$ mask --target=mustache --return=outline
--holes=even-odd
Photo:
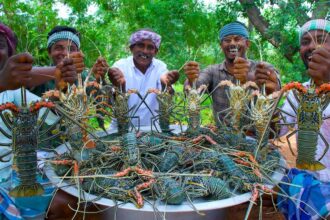
[[[151,56],[142,52],[140,52],[137,54],[138,57],[142,57],[143,56],[147,58],[147,59],[151,58]]]
[[[313,54],[311,51],[310,52],[306,52],[304,55],[304,57],[306,60],[310,60],[309,59]]]
[[[231,50],[237,49],[238,51],[240,48],[240,46],[238,45],[230,45],[229,48]]]

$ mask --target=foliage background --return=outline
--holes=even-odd
[[[326,0],[294,0],[259,0],[255,1],[249,0],[219,0],[210,5],[206,1],[198,0],[73,0],[59,0],[55,1],[47,0],[5,0],[0,3],[0,21],[13,28],[19,39],[18,52],[28,51],[34,56],[36,65],[50,65],[46,47],[46,35],[56,25],[66,25],[76,27],[82,33],[82,50],[85,54],[87,67],[91,67],[99,55],[106,58],[109,64],[129,54],[128,41],[130,34],[140,28],[146,27],[151,28],[162,36],[162,45],[157,57],[167,63],[169,69],[180,69],[187,60],[194,60],[200,63],[203,68],[211,64],[218,63],[223,60],[223,55],[219,48],[218,39],[218,30],[227,23],[236,20],[244,22],[249,28],[252,45],[248,53],[249,59],[263,60],[273,64],[280,71],[283,84],[293,80],[304,81],[308,78],[304,73],[304,67],[297,52],[298,46],[297,27],[311,18],[325,18],[329,16],[330,1]],[[66,17],[60,17],[57,9],[62,7],[68,7],[69,11]],[[185,80],[181,71],[180,83]],[[96,9],[94,13],[90,13],[90,8]]]

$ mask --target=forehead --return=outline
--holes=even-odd
[[[223,38],[245,38],[243,36],[239,35],[228,35]]]
[[[73,46],[77,47],[77,46],[73,41],[66,39],[64,40],[60,40],[53,44],[52,47],[59,46],[67,47],[69,46]]]
[[[329,37],[330,34],[328,34],[330,33],[324,30],[313,30],[306,32],[302,37],[302,39],[307,39],[321,37]]]
[[[143,39],[145,40],[138,41],[137,44],[141,44],[150,45],[156,46],[155,45],[152,40],[148,39]]]

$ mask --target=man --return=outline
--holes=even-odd
[[[36,67],[33,69],[33,73],[38,81],[34,83],[39,85],[38,86],[30,85],[28,87],[32,87],[31,92],[41,97],[44,92],[57,88],[61,89],[66,86],[66,83],[72,84],[77,81],[77,73],[81,73],[84,70],[83,55],[80,51],[80,33],[75,29],[71,27],[63,26],[56,26],[48,33],[47,42],[48,55],[52,61],[52,65],[55,67]],[[60,78],[56,69],[61,69],[65,68],[65,71],[61,70],[62,74]],[[86,76],[86,73],[83,74]]]
[[[130,38],[129,45],[132,56],[119,60],[113,64],[113,68],[107,68],[108,75],[113,85],[119,88],[121,87],[124,91],[130,89],[137,89],[140,94],[144,96],[150,88],[155,88],[160,90],[166,87],[170,88],[170,86],[178,80],[180,74],[176,71],[168,71],[165,63],[155,58],[159,50],[161,40],[161,36],[149,29],[142,29],[133,33]],[[150,126],[152,117],[157,114],[158,104],[155,94],[151,94],[145,99],[145,103],[140,106],[135,115],[139,117],[140,126]],[[137,95],[132,94],[128,101],[129,107],[131,108],[139,104],[141,100]],[[103,61],[97,61],[95,68],[96,70],[106,67]],[[111,127],[116,129],[116,120],[112,120]],[[97,71],[96,78],[102,77],[102,71]],[[138,125],[138,121],[133,119],[133,123],[136,127]],[[148,110],[148,106],[152,111]]]
[[[225,80],[229,80],[234,83],[239,80],[241,84],[243,84],[248,81],[255,81],[260,87],[265,83],[266,91],[269,94],[280,89],[280,81],[277,72],[270,64],[263,62],[258,62],[247,59],[246,52],[250,45],[248,30],[243,23],[236,21],[226,25],[220,30],[219,35],[220,42],[219,43],[220,47],[224,53],[225,59],[222,63],[209,66],[204,70],[200,72],[198,63],[192,61],[187,63],[184,68],[185,73],[191,86],[193,81],[197,80],[197,86],[204,84],[208,86],[208,90],[209,92],[213,91],[220,81]],[[220,87],[212,93],[214,115],[228,108],[229,106],[229,101],[224,87]],[[220,120],[225,114],[220,114]],[[218,120],[215,116],[216,121]]]
[[[0,23],[0,79],[1,77],[0,84],[0,92],[4,91],[8,89],[16,89],[23,85],[25,85],[31,81],[31,75],[27,72],[31,70],[33,60],[32,56],[26,53],[15,55],[17,43],[17,39],[14,33],[10,28],[5,25]]]
[[[21,105],[21,89],[17,89],[23,86],[27,87],[35,84],[40,78],[36,74],[40,69],[34,72],[32,65],[33,63],[33,57],[27,53],[23,53],[15,55],[17,40],[13,31],[5,25],[0,23],[0,104],[11,102],[18,106]],[[17,176],[12,174],[11,168],[12,160],[5,163],[0,162],[0,201],[0,220],[4,217],[11,220],[24,219],[44,219],[46,210],[53,196],[53,186],[48,184],[44,185],[45,193],[41,196],[19,198],[15,200],[7,195],[13,181],[17,182]],[[77,203],[77,199],[59,190],[54,199],[48,215],[48,219],[62,219],[71,218],[76,213],[67,206],[75,207]],[[72,69],[76,70],[71,58],[65,58],[60,64],[60,76],[70,76]],[[26,92],[27,100],[28,104],[33,101],[37,101],[41,98],[27,91]],[[9,143],[13,141],[5,137],[0,133],[0,143]],[[5,154],[11,149],[1,146],[0,151],[0,156]],[[56,119],[47,116],[46,123],[52,124]],[[48,179],[38,177],[38,182],[47,183]],[[1,128],[10,133],[0,118]],[[93,217],[98,218],[101,216],[87,215],[87,217]],[[55,72],[53,68],[49,73]],[[5,157],[6,160],[11,158]],[[87,211],[91,211],[89,208]]]
[[[17,43],[16,37],[13,31],[5,25],[0,23],[0,100],[0,104],[3,104],[7,102],[12,102],[17,105],[21,105],[21,100],[20,89],[14,90],[22,86],[27,86],[33,79],[33,75],[30,73],[32,68],[33,59],[31,55],[27,53],[15,54]],[[38,196],[34,198],[34,205],[27,205],[29,198],[23,199],[22,198],[14,200],[7,195],[11,185],[10,176],[12,176],[12,172],[10,166],[12,162],[8,162],[5,167],[1,167],[1,178],[0,185],[1,183],[0,194],[1,199],[0,210],[0,218],[5,217],[7,219],[22,219],[27,217],[38,218],[42,218],[46,210],[41,208],[41,203],[46,205],[49,204],[52,194],[45,194],[42,196]],[[28,102],[37,101],[39,98],[27,91],[26,96]],[[2,143],[11,142],[11,141],[1,135],[0,142]],[[7,131],[2,121],[1,119],[1,128]],[[17,178],[13,177],[12,181],[17,181]],[[52,192],[52,188],[45,187],[48,189]],[[3,146],[1,150],[3,154]]]
[[[327,168],[316,171],[312,171],[293,169],[289,171],[288,176],[284,181],[291,183],[292,185],[283,184],[281,186],[289,198],[279,197],[279,205],[281,209],[286,215],[287,219],[318,219],[322,217],[330,219],[330,150],[328,150],[320,162]],[[306,67],[308,74],[314,82],[316,87],[320,86],[321,84],[330,82],[330,21],[322,19],[310,20],[301,27],[299,38],[300,42],[300,55]],[[323,120],[320,131],[327,143],[330,143],[330,118]],[[326,144],[322,139],[320,135],[317,135],[318,139],[316,152],[306,152],[315,155],[315,160],[318,160],[326,149]],[[293,116],[297,115],[290,104],[287,100],[281,109]],[[291,92],[287,97],[292,100],[292,104],[296,109],[299,105]],[[287,123],[292,123],[297,121],[296,117],[292,117],[288,115],[284,114]],[[327,106],[321,115],[324,117],[330,116],[330,106]],[[281,133],[284,134],[289,130],[285,127],[281,129]],[[309,87],[311,81],[307,81],[304,86]]]

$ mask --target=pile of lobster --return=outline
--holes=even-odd
[[[283,87],[282,91],[267,96],[263,89],[259,90],[255,84],[249,82],[242,86],[223,80],[218,86],[227,86],[230,108],[216,114],[216,118],[225,112],[225,116],[218,121],[218,127],[202,127],[201,122],[201,104],[204,99],[203,88],[190,88],[185,95],[178,93],[174,95],[166,91],[151,90],[143,96],[134,90],[125,92],[118,88],[86,82],[67,88],[66,92],[54,91],[45,94],[45,98],[52,100],[36,102],[28,106],[25,101],[20,107],[10,103],[0,105],[0,115],[9,133],[0,128],[1,133],[13,140],[11,144],[0,144],[1,145],[13,145],[14,165],[21,183],[11,191],[11,195],[17,197],[39,195],[43,193],[42,187],[36,182],[37,162],[36,151],[46,134],[53,133],[45,139],[58,138],[67,146],[67,152],[46,161],[53,166],[56,173],[67,181],[77,184],[77,189],[102,197],[125,202],[132,202],[138,207],[142,207],[146,200],[161,200],[167,204],[179,204],[199,198],[218,200],[234,196],[246,192],[252,192],[251,203],[257,200],[259,194],[275,192],[268,186],[277,184],[272,178],[273,173],[280,170],[280,155],[277,150],[269,141],[270,136],[276,137],[276,127],[269,127],[275,114],[282,115],[289,112],[277,112],[279,99],[291,89],[293,94],[287,98],[297,115],[296,128],[291,134],[298,133],[298,147],[297,166],[306,169],[323,169],[323,165],[314,159],[318,135],[326,142],[319,130],[322,123],[322,112],[327,106],[330,100],[328,96],[329,84],[323,85],[319,88],[306,88],[298,83],[291,83]],[[152,93],[156,94],[159,105],[158,114],[151,119],[151,126],[148,132],[141,132],[138,126],[133,125],[132,118],[138,118],[135,114],[147,95]],[[117,119],[118,132],[110,134],[106,130],[102,136],[98,136],[88,123],[89,118],[97,117],[101,128],[105,130],[103,120],[107,117]],[[140,95],[141,103],[130,110],[127,103],[130,95]],[[175,132],[169,128],[172,123],[180,124],[184,116],[188,125],[186,130],[181,129]],[[48,126],[43,126],[49,114],[50,108],[56,119]],[[247,130],[255,134],[255,138],[246,137]],[[175,96],[180,97],[181,101],[173,101]],[[292,95],[298,105],[293,104]],[[38,117],[38,111],[43,115]],[[39,111],[45,108],[49,110]]]

